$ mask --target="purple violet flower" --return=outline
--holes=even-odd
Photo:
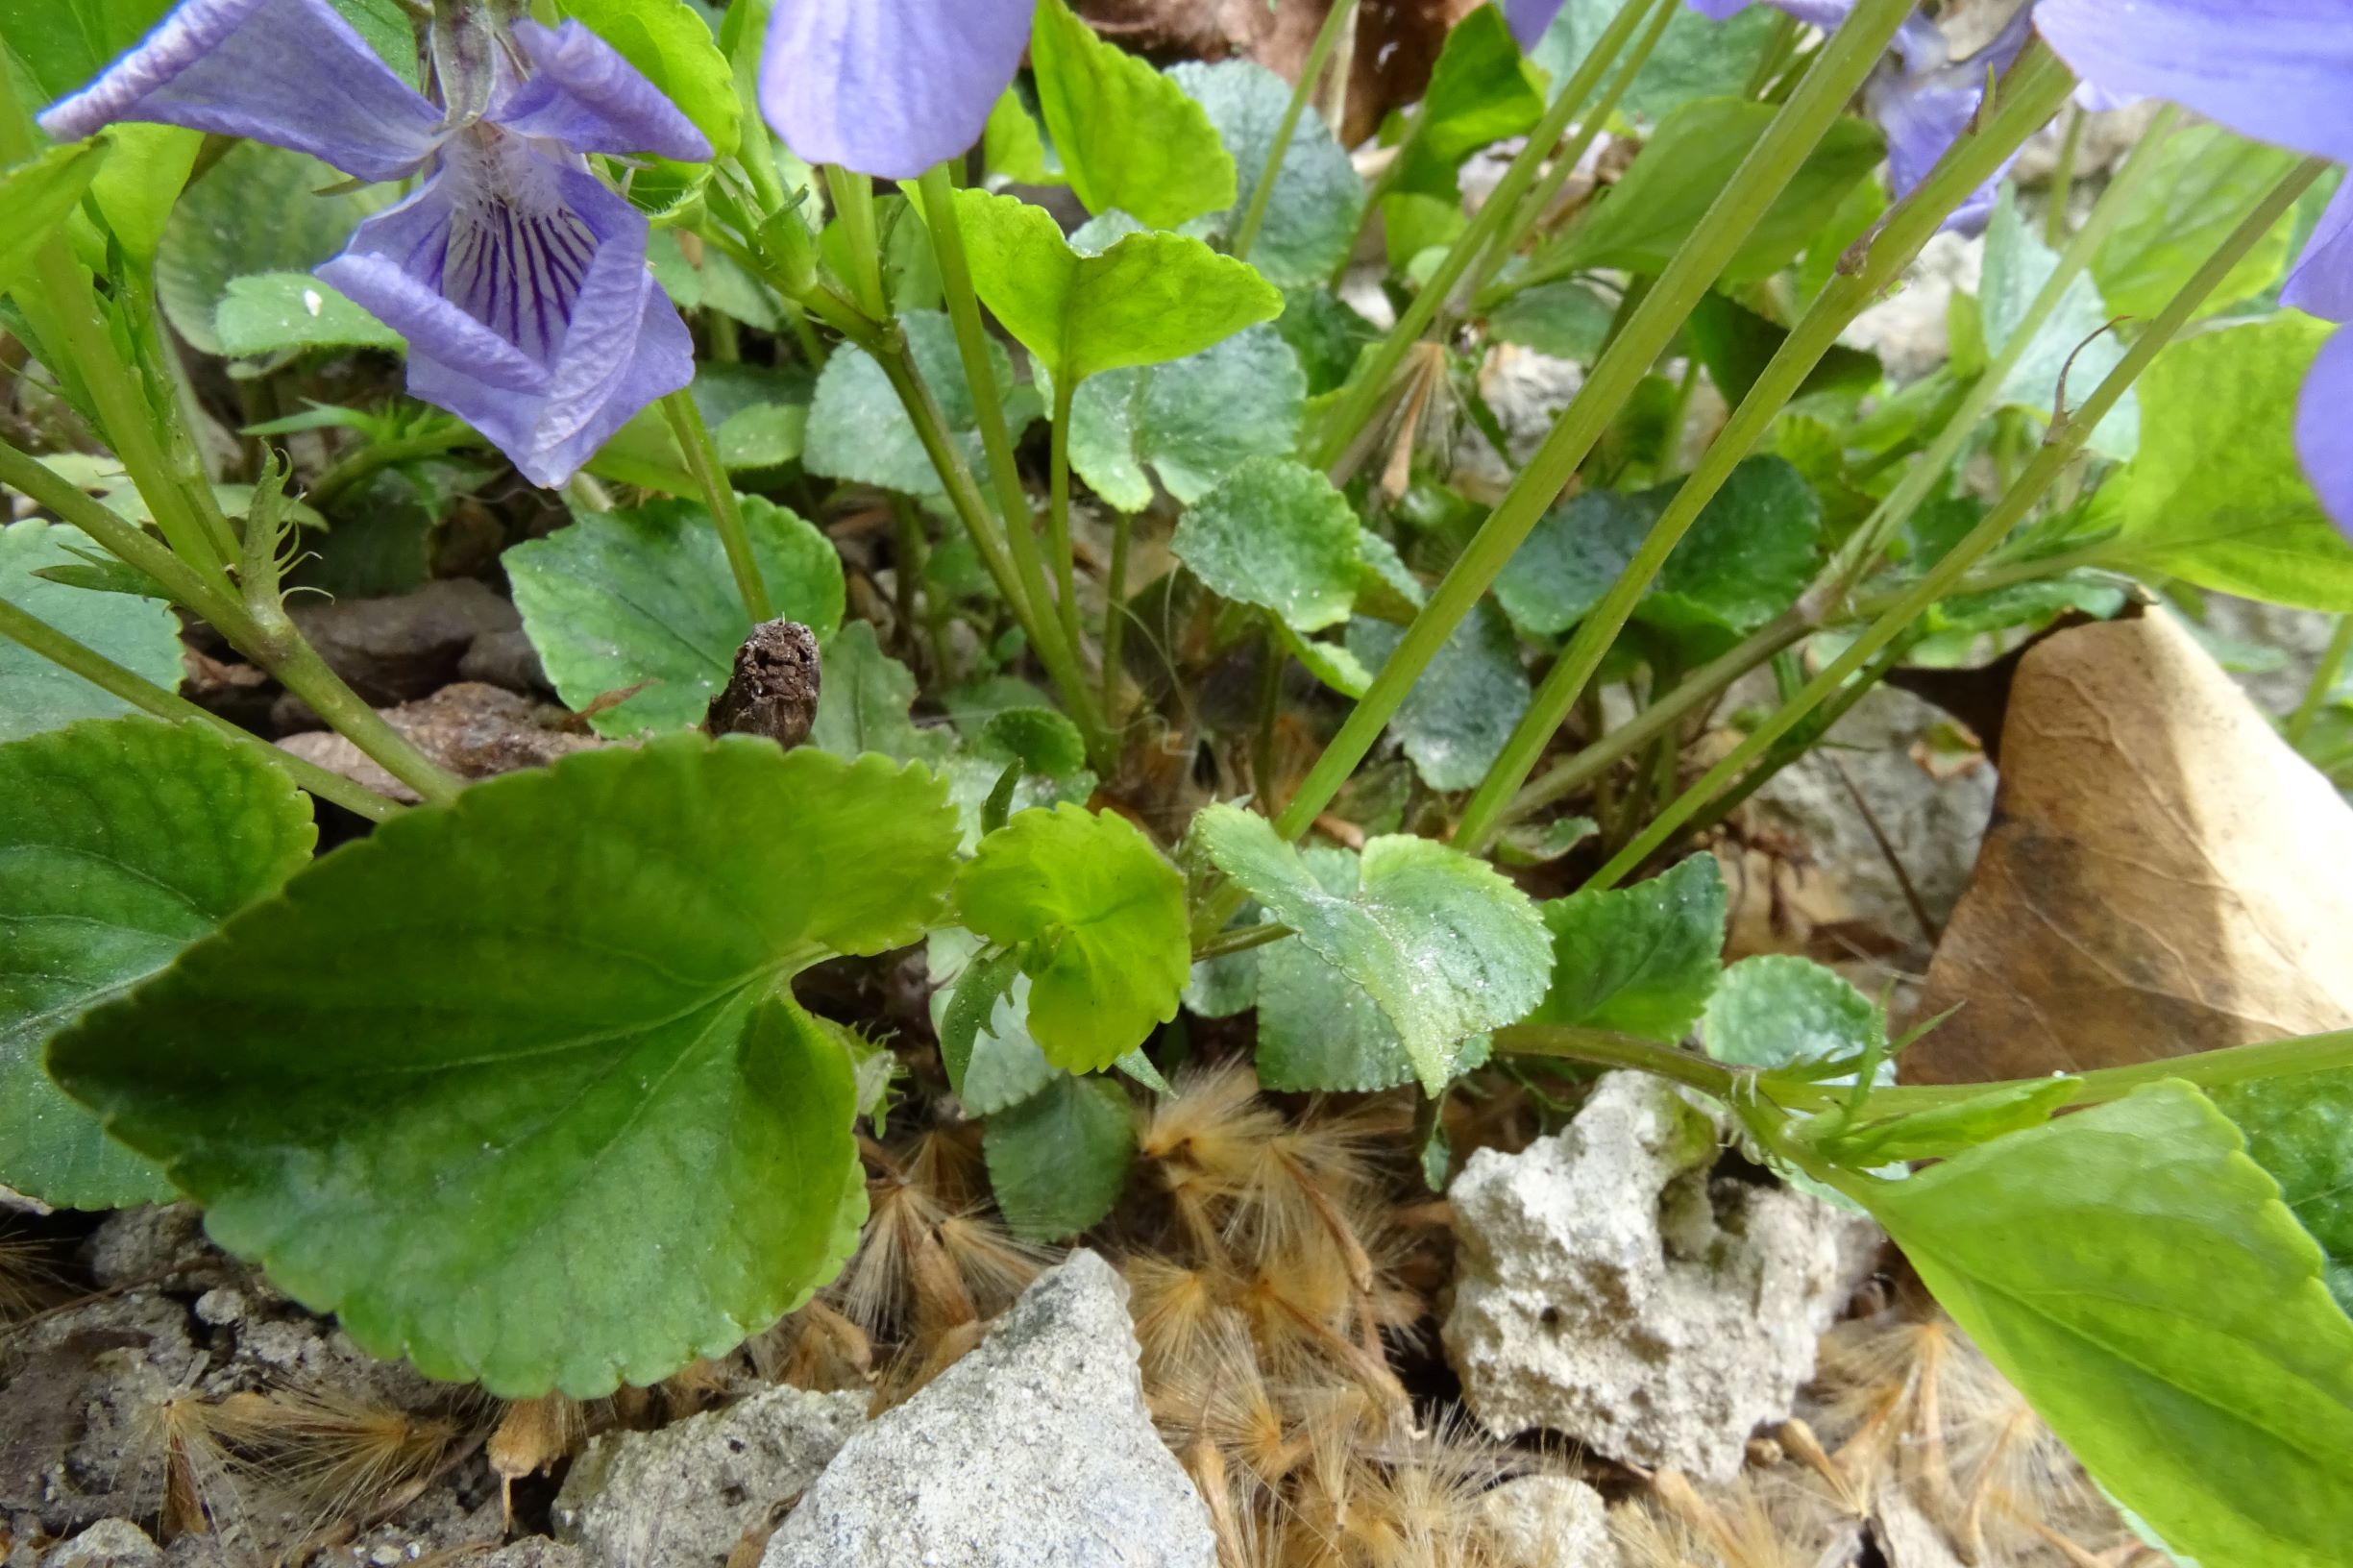
[[[992,110],[1019,68],[1034,16],[1034,0],[775,0],[760,69],[759,97],[764,115],[797,155],[812,163],[831,163],[875,177],[911,181],[932,165],[966,152],[979,139]]]
[[[51,107],[39,123],[59,140],[80,139],[115,121],[156,121],[270,142],[312,155],[361,181],[387,181],[429,171],[407,199],[359,225],[346,250],[317,274],[409,340],[408,390],[474,424],[535,484],[562,485],[636,412],[692,380],[692,344],[683,322],[646,266],[649,221],[589,172],[585,154],[648,153],[691,161],[709,158],[710,144],[659,89],[577,21],[553,30],[524,20],[502,41],[489,104],[478,117],[453,120],[392,72],[326,0],[186,0],[89,86]]]
[[[2165,98],[2251,137],[2341,161],[2353,161],[2353,8],[2344,0],[2039,0],[2033,23],[2056,54],[2105,93]],[[2340,530],[2353,532],[2353,331],[2339,331],[2324,346],[2308,372],[2299,401],[2296,442],[2306,476]],[[2328,321],[2353,324],[2353,185],[2327,210],[2282,292],[2282,303]]]

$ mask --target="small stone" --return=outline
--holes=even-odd
[[[710,702],[705,724],[713,735],[748,734],[767,737],[788,749],[806,742],[818,708],[821,673],[819,647],[809,626],[779,618],[757,625],[738,649],[730,680]]]
[[[1727,1483],[1738,1473],[1755,1427],[1786,1418],[1814,1363],[1816,1341],[1868,1271],[1877,1232],[1867,1220],[1783,1187],[1709,1177],[1719,1146],[1719,1127],[1666,1083],[1638,1073],[1605,1077],[1568,1128],[1514,1155],[1477,1151],[1450,1193],[1458,1245],[1457,1298],[1442,1333],[1470,1410],[1499,1437],[1540,1428],[1573,1436],[1620,1460]]]
[[[42,1568],[113,1568],[117,1565],[160,1563],[163,1554],[140,1527],[122,1518],[109,1518],[98,1522],[54,1548],[41,1560]]]
[[[763,1568],[838,1568],[851,1564],[975,1568],[1213,1568],[1217,1548],[1207,1507],[1156,1433],[1143,1398],[1125,1283],[1098,1254],[1082,1251],[1038,1278],[981,1343],[916,1394],[852,1437],[772,1538]]]
[[[153,1285],[168,1278],[181,1286],[201,1279],[208,1285],[234,1276],[237,1267],[209,1244],[203,1232],[201,1213],[192,1203],[131,1208],[113,1213],[101,1223],[89,1241],[89,1264],[94,1281],[103,1288],[117,1289]]]
[[[724,1409],[687,1418],[656,1431],[601,1435],[575,1460],[551,1514],[559,1541],[577,1545],[588,1561],[602,1568],[680,1568],[723,1565],[748,1530],[763,1526],[773,1509],[802,1492],[864,1421],[867,1398],[859,1393],[822,1393],[779,1386]]]
[[[472,1559],[473,1568],[585,1568],[586,1559],[579,1549],[543,1536],[527,1536],[508,1544],[492,1554]]]
[[[1511,1480],[1488,1491],[1479,1500],[1483,1521],[1495,1547],[1497,1560],[1522,1568],[1622,1568],[1623,1558],[1608,1527],[1605,1502],[1594,1488],[1568,1477],[1538,1475]]]
[[[534,704],[511,692],[480,683],[462,682],[443,688],[424,699],[379,711],[384,720],[434,762],[464,778],[478,779],[550,764],[563,756],[602,745],[597,737],[542,726]],[[283,750],[394,799],[414,804],[420,797],[342,735],[326,730],[287,736],[276,744]]]
[[[288,612],[300,630],[331,667],[366,700],[379,705],[407,701],[434,691],[456,677],[460,662],[482,634],[519,627],[521,619],[511,602],[473,578],[429,581],[411,593],[389,598],[327,600],[299,597]]]
[[[522,628],[515,627],[486,632],[475,639],[457,667],[457,676],[463,681],[493,685],[526,697],[552,696],[555,690],[547,675],[539,652]]]

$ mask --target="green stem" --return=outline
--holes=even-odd
[[[867,315],[879,321],[891,313],[883,280],[880,243],[870,177],[835,165],[825,167],[826,189],[833,202],[850,266],[852,297]]]
[[[2046,243],[2054,250],[2059,248],[2066,234],[2068,208],[2087,114],[2078,104],[2071,111],[2049,185],[2045,231]]]
[[[203,723],[286,775],[296,786],[373,821],[385,821],[404,809],[401,804],[295,756],[105,657],[5,600],[0,600],[0,633],[135,707],[164,721]]]
[[[1624,878],[1732,779],[1911,625],[1921,613],[1949,594],[1970,568],[2009,535],[2079,452],[2091,432],[2156,355],[2189,321],[2200,304],[2329,166],[2316,158],[2298,164],[2233,233],[2127,350],[2118,365],[2076,411],[2061,414],[2034,461],[1990,514],[1845,651],[1661,814],[1647,830],[1601,870],[1587,886],[1607,888]]]
[[[353,488],[380,471],[399,464],[458,449],[482,446],[482,438],[471,429],[453,421],[415,434],[387,441],[370,442],[334,464],[308,489],[304,499],[321,511],[331,507]]]
[[[1050,440],[1048,538],[1055,571],[1060,622],[1068,647],[1079,648],[1082,634],[1075,586],[1075,564],[1069,515],[1070,478],[1068,442],[1075,385],[1073,378],[1065,377],[1056,380]]]
[[[1762,100],[1795,51],[1802,26],[1795,16],[1783,12],[1778,19],[1774,33],[1743,90],[1743,97]]]
[[[0,484],[19,492],[88,535],[110,553],[153,578],[172,600],[199,615],[234,643],[252,642],[258,634],[233,593],[200,576],[193,566],[41,463],[4,442],[0,442]]]
[[[1569,480],[1709,286],[1837,119],[1908,13],[1907,0],[1862,0],[1663,273],[1623,336],[1600,360],[1547,439],[1447,574],[1277,822],[1287,837],[1296,837],[1324,809],[1362,760],[1422,674]]]
[[[1267,944],[1296,933],[1293,927],[1274,922],[1262,922],[1259,924],[1225,932],[1197,949],[1193,954],[1194,962],[1206,962]]]
[[[2178,121],[2179,110],[2166,104],[2109,184],[2082,229],[2073,236],[2011,335],[1968,390],[1928,449],[1834,555],[1806,598],[1820,604],[1851,589],[1942,478],[1999,397],[2009,378],[2076,279],[2087,271],[2095,255],[2121,219],[2136,191],[2156,169],[2156,155]]]
[[[1306,57],[1301,73],[1272,137],[1264,163],[1253,188],[1241,221],[1231,239],[1231,253],[1237,259],[1246,259],[1258,235],[1298,124],[1357,4],[1357,0],[1335,0]]]
[[[1493,1044],[1498,1054],[1535,1055],[1579,1061],[1598,1066],[1645,1071],[1728,1102],[1742,1082],[1754,1076],[1684,1050],[1608,1031],[1549,1025],[1522,1024],[1496,1031]]]
[[[1133,520],[1124,510],[1115,511],[1113,548],[1107,582],[1105,617],[1101,648],[1101,709],[1108,723],[1118,724],[1122,646],[1127,616],[1126,588],[1131,557]]]
[[[1454,842],[1474,854],[1483,850],[1501,825],[1507,808],[1671,553],[1855,316],[1897,278],[1958,206],[2064,101],[2073,83],[2066,67],[2038,43],[2023,56],[2003,86],[1998,106],[1953,146],[1929,178],[1893,213],[1858,265],[1837,272],[1777,353],[1599,604],[1586,615],[1464,809]],[[1793,109],[1814,86],[1810,76]]]
[[[1681,0],[1654,0],[1649,23],[1601,100],[1587,112],[1579,113],[1577,135],[1556,151],[1540,181],[1512,213],[1509,222],[1493,237],[1469,290],[1479,308],[1491,307],[1490,284],[1520,246],[1540,226],[1601,133],[1605,129],[1683,4]],[[1642,8],[1630,4],[1623,14],[1631,19]]]
[[[753,626],[774,618],[772,605],[751,548],[737,494],[689,386],[668,394],[660,402],[691,475],[704,498],[741,598]]]
[[[1328,470],[1347,452],[1380,404],[1400,366],[1441,309],[1456,285],[1525,199],[1549,153],[1645,14],[1643,7],[1630,5],[1615,18],[1540,120],[1496,187],[1365,365],[1352,378],[1327,423],[1311,464]]]
[[[2353,647],[2353,614],[2338,616],[2332,635],[2301,700],[2284,725],[2285,736],[2292,745],[2300,745],[2309,733],[2318,715],[2332,698]]]
[[[264,641],[257,660],[335,731],[353,742],[360,750],[412,789],[429,804],[449,804],[465,787],[464,781],[443,770],[354,692],[273,605],[272,624],[266,622],[259,627]]]

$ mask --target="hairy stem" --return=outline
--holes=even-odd
[[[1272,194],[1300,120],[1354,11],[1358,0],[1335,0],[1312,42],[1285,110],[1276,127],[1266,158],[1240,222],[1231,239],[1231,254],[1238,259],[1246,259],[1262,225]]]
[[[1910,626],[1920,614],[1948,594],[1974,563],[2007,537],[2070,464],[2095,428],[2230,271],[2327,168],[2325,159],[2307,159],[2282,181],[2188,282],[2079,408],[2060,416],[2032,463],[1982,522],[1836,659],[1654,820],[1651,826],[1599,871],[1588,886],[1611,887],[1636,868],[1729,782]]]

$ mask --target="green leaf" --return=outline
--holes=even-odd
[[[1183,878],[1126,819],[1066,802],[1049,810],[1024,810],[984,840],[958,878],[958,904],[965,924],[986,938],[1023,949],[1023,970],[1031,978],[1027,1026],[1050,1062],[1070,1071],[1097,1071],[1144,1041],[1156,1024],[1173,1018],[1191,967]]]
[[[10,213],[6,234],[0,236],[0,294],[15,286],[30,273],[36,253],[75,208],[111,150],[104,137],[48,150],[0,175],[0,209]]]
[[[1926,1159],[1948,1159],[1999,1137],[2042,1125],[2071,1103],[2083,1085],[2080,1079],[2062,1077],[2001,1086],[1963,1100],[1837,1132],[1817,1141],[1825,1155],[1852,1167],[1865,1168]]]
[[[1264,607],[1295,631],[1312,632],[1346,620],[1356,598],[1362,529],[1351,505],[1321,473],[1288,458],[1254,457],[1238,466],[1226,479],[1184,514],[1170,542],[1170,551],[1213,591],[1233,601]]]
[[[424,1373],[526,1398],[554,1386],[585,1399],[725,1351],[797,1305],[838,1269],[864,1212],[851,1129],[857,1094],[847,1053],[779,990],[794,973],[837,953],[874,954],[911,942],[940,918],[954,868],[955,822],[936,775],[741,737],[672,736],[477,784],[453,807],[412,810],[313,865],[119,1002],[93,1013],[51,1044],[52,1074],[206,1208],[209,1234],[379,1357],[407,1355]]]
[[[2139,381],[2147,434],[2139,456],[2108,486],[2120,494],[2120,529],[2101,550],[2105,561],[2126,569],[2169,574],[2208,589],[2317,610],[2353,611],[2353,549],[2329,522],[2300,467],[2293,435],[2297,401],[2308,367],[2335,327],[2288,312],[2261,322],[2202,333],[2173,342],[2159,354]]]
[[[2263,1080],[2226,1087],[2214,1093],[2215,1104],[2245,1134],[2248,1154],[2279,1182],[2286,1203],[2327,1256],[2327,1282],[2340,1303],[2353,1309],[2353,1073],[2339,1071]]]
[[[1507,826],[1496,837],[1495,857],[1500,864],[1515,867],[1531,867],[1552,863],[1599,832],[1599,825],[1591,817],[1576,816],[1559,818],[1544,823]]]
[[[1284,288],[1320,286],[1351,251],[1361,220],[1366,192],[1352,160],[1311,106],[1301,112],[1248,259],[1269,280]],[[1275,132],[1287,107],[1291,86],[1273,72],[1252,61],[1235,60],[1213,64],[1188,61],[1171,67],[1167,75],[1201,106],[1239,172],[1234,205],[1214,220],[1217,230],[1230,237],[1249,204],[1271,152]]]
[[[1126,1092],[1115,1080],[1057,1074],[1042,1091],[987,1119],[982,1143],[993,1195],[1010,1229],[1024,1241],[1044,1242],[1073,1236],[1101,1221],[1118,1201],[1135,1150],[1133,1112]]]
[[[1254,326],[1200,353],[1155,367],[1133,367],[1097,376],[1081,384],[1074,397],[1070,436],[1071,466],[1107,503],[1132,513],[1149,506],[1154,493],[1146,463],[1171,496],[1187,505],[1195,502],[1250,457],[1287,455],[1295,449],[1308,387],[1296,355],[1273,326]]]
[[[1781,19],[1771,6],[1750,6],[1721,23],[1711,21],[1695,10],[1679,7],[1621,103],[1621,112],[1640,124],[1652,124],[1695,100],[1743,93],[1775,37]],[[1530,52],[1532,62],[1548,73],[1556,91],[1566,81],[1625,5],[1635,0],[1575,0],[1561,9],[1546,34]]]
[[[913,496],[944,499],[943,482],[881,366],[860,349],[845,344],[835,349],[818,381],[804,435],[804,464],[811,473],[880,486]],[[944,422],[977,477],[988,474],[977,411],[949,320],[944,312],[918,310],[900,316],[916,369],[940,406]],[[1012,357],[993,341],[989,347],[992,368],[1016,438],[1041,411],[1036,390],[1017,385]]]
[[[90,192],[111,234],[129,258],[141,265],[152,263],[165,233],[171,211],[186,184],[204,142],[203,133],[172,126],[126,123],[110,127],[106,134],[113,148],[90,185]]]
[[[1647,274],[1660,272],[1694,230],[1779,110],[1777,106],[1737,98],[1713,98],[1683,105],[1663,120],[1623,177],[1581,224],[1540,252],[1530,267],[1529,282],[1548,281],[1577,271],[1611,266]],[[1839,119],[1765,213],[1723,276],[1732,283],[1769,277],[1792,260],[1884,157],[1884,141],[1876,129],[1855,118]]]
[[[781,297],[725,252],[706,245],[690,260],[679,229],[657,229],[649,238],[648,260],[658,282],[681,308],[711,309],[762,331],[780,331],[785,324]],[[723,367],[704,365],[699,373],[699,378]]]
[[[170,215],[155,263],[156,299],[171,326],[197,350],[217,355],[226,352],[217,328],[218,316],[235,280],[261,274],[308,273],[342,251],[354,227],[393,199],[394,187],[380,185],[319,193],[350,184],[337,170],[307,156],[256,142],[237,142],[186,190]]]
[[[1360,862],[1358,885],[1345,896],[1326,891],[1296,848],[1284,842],[1264,819],[1235,805],[1206,807],[1194,820],[1194,837],[1213,863],[1310,947],[1369,993],[1390,1021],[1426,1090],[1441,1091],[1457,1061],[1456,1046],[1468,1038],[1518,1020],[1542,999],[1551,962],[1545,927],[1532,903],[1492,869],[1434,840],[1386,835],[1368,841]]]
[[[990,1116],[1042,1090],[1058,1073],[1030,1035],[1027,1024],[1028,977],[1020,972],[1020,954],[1015,949],[994,949],[981,954],[977,950],[949,985],[934,993],[935,1025],[944,1064],[952,1089],[968,1114]],[[957,945],[968,947],[978,940],[954,930],[934,933],[929,943],[934,980],[946,978],[942,961]]]
[[[233,356],[263,355],[321,347],[364,347],[404,352],[405,339],[326,283],[303,273],[265,273],[232,279],[215,313],[215,333],[223,354]]]
[[[2109,313],[2148,319],[2163,309],[2254,208],[2296,165],[2294,153],[2254,143],[2215,125],[2195,125],[2176,131],[2155,153],[2155,169],[2132,190],[2117,224],[2093,258],[2092,272]],[[2261,293],[2278,280],[2289,259],[2293,216],[2288,215],[2234,266],[2199,308],[2209,315]]]
[[[975,749],[982,755],[1010,765],[1017,763],[1026,772],[1050,777],[1069,777],[1085,771],[1087,764],[1084,737],[1075,724],[1059,713],[1041,705],[1004,709],[987,719],[975,740]]]
[[[1425,783],[1434,790],[1466,790],[1481,781],[1530,704],[1532,690],[1518,643],[1504,613],[1483,600],[1438,649],[1392,719],[1390,728]],[[1348,625],[1346,651],[1376,675],[1404,637],[1401,626],[1359,616]]]
[[[1292,348],[1307,377],[1309,397],[1320,397],[1344,385],[1363,350],[1378,340],[1379,334],[1370,322],[1347,305],[1319,287],[1299,287],[1287,293],[1285,309],[1272,325]]]
[[[5,46],[21,63],[39,100],[27,108],[36,108],[78,90],[98,76],[117,56],[135,44],[172,9],[173,0],[31,0],[7,8]]]
[[[419,86],[420,76],[415,24],[397,0],[329,0],[384,62],[411,86]]]
[[[1283,296],[1246,264],[1219,256],[1199,240],[1169,233],[1131,233],[1096,255],[1083,255],[1066,239],[1049,212],[1011,197],[959,189],[955,197],[968,240],[976,290],[1006,329],[1060,384],[1073,385],[1106,370],[1182,358],[1282,312]]]
[[[183,674],[179,622],[165,601],[65,586],[36,575],[46,569],[82,564],[81,551],[96,551],[92,541],[73,527],[30,520],[0,527],[0,599],[166,690],[177,690]],[[0,636],[0,741],[10,741],[89,718],[116,717],[133,711],[127,703],[9,639]]]
[[[740,145],[742,112],[729,62],[719,48],[710,25],[687,0],[560,0],[560,10],[587,26],[665,94],[710,141],[715,160],[730,158]]]
[[[1709,1054],[1731,1065],[1767,1068],[1854,1056],[1885,1041],[1885,1022],[1876,1004],[1833,971],[1800,956],[1770,954],[1745,959],[1725,970],[1706,1005],[1702,1024],[1702,1039]]]
[[[2120,362],[2124,349],[2109,327],[2111,317],[2090,274],[2077,276],[2002,384],[2001,402],[2032,411],[2047,423],[2056,403],[2064,375],[2070,407],[2077,405]],[[2019,330],[2031,304],[2058,268],[2058,257],[2020,211],[2015,187],[2004,184],[1988,224],[1979,295],[1984,343],[1989,353],[2001,353]],[[2127,392],[2094,430],[2089,444],[2103,454],[2131,458],[2141,440],[2142,392],[2138,386]]]
[[[2353,1510],[2353,1328],[2320,1283],[2320,1252],[2280,1201],[2277,1186],[2243,1154],[2233,1127],[2189,1085],[2170,1082],[1973,1149],[1903,1180],[1850,1188],[1894,1236],[1940,1301],[2108,1492],[2150,1523],[2171,1546],[2207,1563],[2322,1568],[2341,1561]]]
[[[1484,4],[1462,18],[1448,33],[1400,152],[1399,188],[1451,200],[1458,197],[1457,172],[1472,154],[1497,142],[1524,135],[1535,125],[1547,104],[1543,74],[1525,59],[1500,7]]]
[[[175,724],[135,717],[85,723],[0,747],[0,1182],[54,1205],[95,1209],[168,1200],[174,1191],[158,1167],[105,1137],[95,1116],[53,1087],[41,1066],[41,1045],[73,1017],[167,965],[182,947],[275,888],[308,860],[315,836],[308,800],[276,770],[202,723]]]
[[[626,512],[579,514],[571,527],[509,550],[502,559],[527,630],[560,696],[577,711],[605,696],[650,681],[635,695],[596,714],[590,722],[599,734],[617,737],[701,723],[712,697],[725,684],[749,625],[708,510],[700,502],[665,500]],[[826,537],[798,516],[759,497],[738,498],[751,547],[776,615],[803,623],[821,640],[840,624],[846,593],[839,558]]]
[[[1552,939],[1551,990],[1528,1021],[1618,1032],[1669,1044],[1680,1041],[1699,1017],[1718,981],[1727,919],[1727,894],[1719,867],[1711,853],[1691,855],[1661,875],[1625,889],[1581,892],[1539,906]]]
[[[1050,185],[1068,184],[1057,161],[1050,161],[1041,132],[1015,87],[1008,86],[993,109],[983,134],[983,161],[988,173],[1015,184]]]
[[[1742,402],[1790,335],[1785,328],[1719,293],[1704,295],[1686,322],[1686,331],[1712,381],[1730,404]],[[1802,381],[1797,397],[1835,391],[1859,396],[1872,390],[1881,379],[1881,363],[1873,354],[1834,344]]]
[[[1305,943],[1293,937],[1243,955],[1259,957],[1257,1073],[1263,1089],[1281,1091],[1350,1092],[1386,1090],[1414,1081],[1415,1070],[1392,1023],[1367,992]],[[1345,849],[1311,845],[1301,852],[1308,869],[1326,894],[1346,899],[1360,885],[1359,856]],[[1453,1047],[1445,1070],[1450,1079],[1482,1065],[1489,1052],[1489,1037],[1474,1034]]]
[[[808,744],[846,759],[872,751],[902,761],[942,762],[953,748],[953,736],[942,727],[918,727],[909,717],[918,687],[912,672],[881,650],[871,624],[852,620],[823,647],[819,707]]]
[[[1614,313],[1613,308],[1582,282],[1559,281],[1516,291],[1487,318],[1488,332],[1497,340],[1526,347],[1553,357],[1589,363],[1600,355]]]
[[[1072,189],[1091,213],[1122,209],[1156,231],[1173,229],[1192,218],[1234,206],[1237,184],[1236,164],[1203,110],[1176,82],[1099,37],[1061,0],[1042,0],[1037,11],[1030,47],[1042,115]]]

